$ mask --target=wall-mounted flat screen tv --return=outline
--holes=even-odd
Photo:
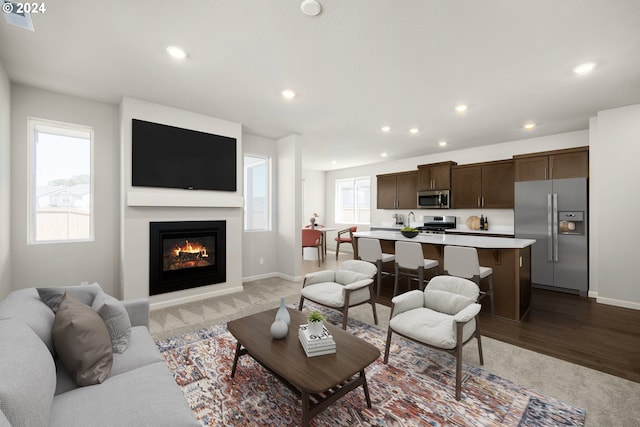
[[[132,118],[132,186],[171,188],[198,190],[237,191],[236,181],[236,139],[229,137],[140,120]]]

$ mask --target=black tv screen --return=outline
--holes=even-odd
[[[132,186],[172,188],[199,190],[236,191],[236,139],[228,137],[135,119],[132,119]]]

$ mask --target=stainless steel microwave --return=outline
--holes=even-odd
[[[450,208],[450,190],[427,190],[425,191],[419,191],[417,194],[417,204],[419,208],[423,208],[440,209]]]

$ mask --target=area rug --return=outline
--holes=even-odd
[[[451,355],[436,351],[394,335],[388,364],[382,364],[382,356],[365,370],[372,401],[372,409],[367,408],[362,388],[355,389],[311,420],[311,426],[528,426],[532,427],[561,426],[584,426],[586,413],[583,409],[542,395],[532,390],[525,389],[475,366],[463,364],[464,378],[461,401],[455,401],[455,360]],[[300,399],[249,356],[241,357],[235,379],[229,378],[237,342],[223,324],[157,342],[160,350],[197,419],[205,426],[299,426],[302,414]],[[384,351],[386,332],[354,320],[349,321],[349,331]],[[340,323],[339,314],[325,311],[329,321],[335,324]]]

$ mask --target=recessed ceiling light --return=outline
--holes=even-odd
[[[292,90],[283,90],[282,92],[282,96],[287,99],[293,99],[296,95],[296,93]]]
[[[337,163],[338,162],[334,160],[332,161],[331,162],[332,165],[336,165]]]
[[[388,126],[383,126],[382,128],[381,126],[381,130],[384,132],[389,132],[391,128]]]
[[[590,73],[595,68],[597,64],[593,62],[589,62],[576,66],[573,70],[573,72],[578,75],[584,75]]]
[[[418,128],[413,128],[409,129],[409,132],[412,134],[416,134],[420,131],[419,130]]]
[[[387,157],[387,153],[386,152],[382,152],[384,153],[381,153],[381,157]]]
[[[537,124],[533,122],[530,122],[525,124],[524,123],[523,128],[526,130],[530,130],[534,129],[537,125]]]
[[[468,105],[464,104],[459,104],[454,107],[455,111],[460,112],[458,113],[463,113],[467,111],[468,109]]]
[[[448,143],[447,141],[443,140],[442,140],[438,142],[438,145],[442,147],[446,146]]]
[[[172,57],[176,59],[184,59],[188,57],[188,55],[186,51],[181,48],[177,46],[168,46],[166,49],[167,53]]]
[[[320,3],[316,0],[304,0],[301,4],[301,9],[304,14],[308,16],[317,16],[322,11],[322,7]]]

